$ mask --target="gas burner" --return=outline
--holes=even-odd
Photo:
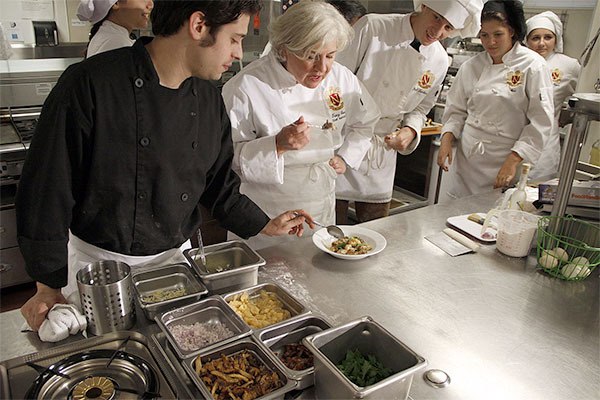
[[[102,376],[92,376],[84,379],[74,386],[68,398],[72,400],[86,400],[90,399],[105,400],[112,400],[115,394],[115,383],[109,378]]]
[[[142,358],[124,351],[102,349],[89,351],[72,355],[53,364],[45,371],[40,374],[29,389],[25,398],[30,399],[106,400],[117,399],[152,399],[160,396],[159,391],[160,384],[156,373],[152,367]],[[56,372],[63,374],[60,377]]]

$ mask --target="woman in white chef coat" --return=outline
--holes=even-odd
[[[536,165],[546,138],[551,133],[554,117],[552,90],[549,71],[543,58],[520,43],[525,37],[526,28],[522,4],[518,1],[493,1],[486,2],[482,11],[480,38],[486,51],[475,56],[461,65],[447,98],[443,121],[443,135],[437,163],[448,172],[450,166],[453,174],[448,195],[453,198],[463,197],[510,185],[515,178],[518,165],[523,161]],[[453,161],[452,146],[457,141],[456,153]]]
[[[90,41],[87,48],[86,57],[90,57],[99,53],[123,47],[131,46],[134,42],[131,38],[131,34],[134,29],[145,29],[148,25],[150,13],[153,7],[153,0],[81,0],[76,14],[81,21],[90,21],[93,25],[90,32]]]
[[[232,123],[232,135],[235,148],[233,167],[242,179],[240,191],[248,196],[269,215],[298,206],[326,225],[335,223],[335,179],[349,168],[357,168],[370,146],[370,141],[374,126],[379,117],[379,111],[374,101],[355,76],[346,68],[335,62],[336,53],[345,47],[352,36],[352,29],[342,15],[329,3],[308,1],[297,3],[270,25],[270,38],[273,48],[269,54],[251,63],[224,85],[222,93]],[[332,124],[331,129],[322,129],[327,122]],[[260,247],[269,244],[254,242],[254,246]]]
[[[538,162],[529,174],[531,179],[551,178],[557,175],[560,159],[560,142],[558,121],[562,105],[566,98],[572,95],[575,91],[581,67],[577,60],[563,54],[562,23],[557,15],[550,11],[545,11],[530,18],[526,21],[527,27],[527,46],[542,56],[545,60],[550,70],[554,93],[555,120],[552,132],[548,138]]]

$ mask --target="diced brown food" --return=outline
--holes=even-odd
[[[313,354],[303,345],[299,343],[294,343],[285,345],[283,351],[279,357],[284,364],[289,368],[293,370],[299,371],[307,369],[314,366],[314,361]]]
[[[200,355],[195,361],[195,368],[201,380],[211,392],[212,396],[217,400],[233,399],[252,400],[265,395],[283,386],[283,383],[276,372],[272,371],[251,352],[244,350],[238,353],[227,356],[222,354],[220,358],[205,362],[199,369],[200,361]]]

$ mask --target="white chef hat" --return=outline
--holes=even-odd
[[[483,0],[414,0],[415,10],[419,10],[421,5],[425,5],[444,17],[456,29],[450,36],[475,37],[478,35],[480,28],[480,21],[481,11],[483,7]]]
[[[555,51],[561,53],[563,52],[563,40],[562,35],[563,27],[562,23],[560,19],[554,12],[550,11],[545,11],[530,18],[526,20],[527,30],[527,36],[535,29],[541,28],[549,30],[555,34],[556,40]]]
[[[77,10],[77,17],[82,21],[88,21],[94,24],[100,21],[105,18],[108,14],[111,8],[118,0],[81,0]]]

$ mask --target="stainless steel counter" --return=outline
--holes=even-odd
[[[424,239],[426,235],[442,231],[447,217],[488,210],[500,194],[496,192],[441,205],[430,206],[363,224],[385,236],[389,244],[381,254],[358,261],[346,261],[333,258],[317,249],[308,236],[293,246],[276,246],[259,251],[268,264],[259,271],[259,281],[275,281],[317,313],[322,314],[336,325],[369,314],[413,350],[427,359],[429,367],[443,370],[451,376],[450,386],[439,389],[428,386],[419,376],[414,379],[410,395],[414,399],[529,399],[597,399],[600,393],[600,338],[598,269],[583,282],[565,282],[535,271],[535,257],[516,259],[498,253],[493,245],[483,245],[479,252],[453,258]],[[17,334],[21,319],[18,310],[0,314],[0,359],[4,360],[48,347],[37,340],[34,334]],[[136,328],[144,332],[157,328],[147,325],[140,313]]]

